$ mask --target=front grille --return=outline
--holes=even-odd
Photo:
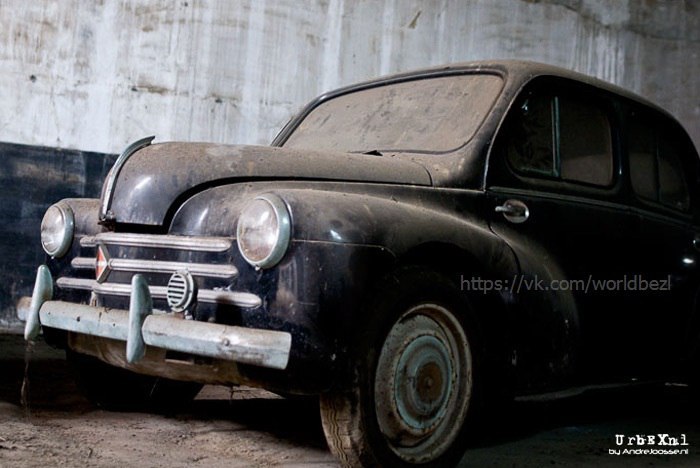
[[[199,286],[197,293],[197,302],[230,305],[246,308],[259,307],[262,303],[261,298],[252,293],[231,290],[238,273],[236,267],[230,263],[229,253],[234,243],[230,238],[140,234],[111,232],[80,238],[81,256],[72,259],[71,266],[73,270],[95,270],[96,258],[94,254],[90,257],[84,255],[94,250],[97,245],[102,245],[110,257],[107,262],[110,271],[103,283],[83,277],[63,276],[57,279],[56,284],[59,288],[91,291],[98,296],[129,296],[131,291],[130,280],[133,274],[140,273],[147,276],[152,299],[166,300],[168,291],[167,284],[173,274],[180,271],[187,271],[196,279]]]

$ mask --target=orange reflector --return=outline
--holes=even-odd
[[[106,278],[109,272],[109,256],[106,250],[103,245],[98,245],[97,251],[96,268],[96,278],[97,282],[102,283]]]

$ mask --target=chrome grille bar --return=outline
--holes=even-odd
[[[238,275],[238,271],[236,267],[232,265],[209,264],[147,260],[142,260],[111,258],[108,263],[110,269],[116,271],[125,271],[137,273],[173,273],[179,271],[188,270],[193,276],[202,276],[229,279],[236,277]],[[71,262],[71,266],[76,269],[89,269],[94,270],[96,266],[96,258],[76,257]]]
[[[215,252],[223,252],[228,250],[232,247],[233,243],[232,239],[223,237],[209,237],[141,234],[107,232],[81,238],[80,245],[84,247],[95,247],[98,243],[113,244],[131,247],[144,247],[157,248],[176,249],[192,251]]]
[[[71,260],[71,266],[76,269],[89,269],[94,270],[96,267],[96,258],[76,257]]]
[[[103,283],[101,284],[94,280],[81,278],[61,277],[56,280],[56,285],[61,288],[86,290],[91,291],[97,294],[129,297],[131,293],[131,285],[127,284],[113,283]],[[262,306],[262,300],[254,294],[242,292],[225,291],[206,289],[202,289],[198,291],[197,301],[208,303],[226,304],[246,308],[252,308]],[[150,293],[153,298],[160,299],[166,299],[167,295],[167,287],[163,286],[149,286]]]

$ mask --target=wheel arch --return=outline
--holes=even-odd
[[[429,242],[413,247],[397,260],[397,268],[422,268],[436,271],[452,281],[460,293],[464,295],[471,308],[472,317],[478,335],[480,351],[489,374],[488,378],[503,384],[503,389],[514,387],[515,371],[511,364],[512,355],[515,349],[514,310],[512,298],[508,294],[495,291],[475,290],[466,287],[473,279],[496,280],[507,272],[495,271],[483,262],[478,256],[467,250],[456,245],[442,242]]]

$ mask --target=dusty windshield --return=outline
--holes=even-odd
[[[310,112],[287,140],[283,146],[303,149],[330,150],[349,152],[389,151],[432,152],[445,152],[458,148],[470,140],[489,111],[502,87],[502,80],[498,76],[482,74],[469,74],[434,78],[427,78],[375,87],[339,96],[323,103]]]

